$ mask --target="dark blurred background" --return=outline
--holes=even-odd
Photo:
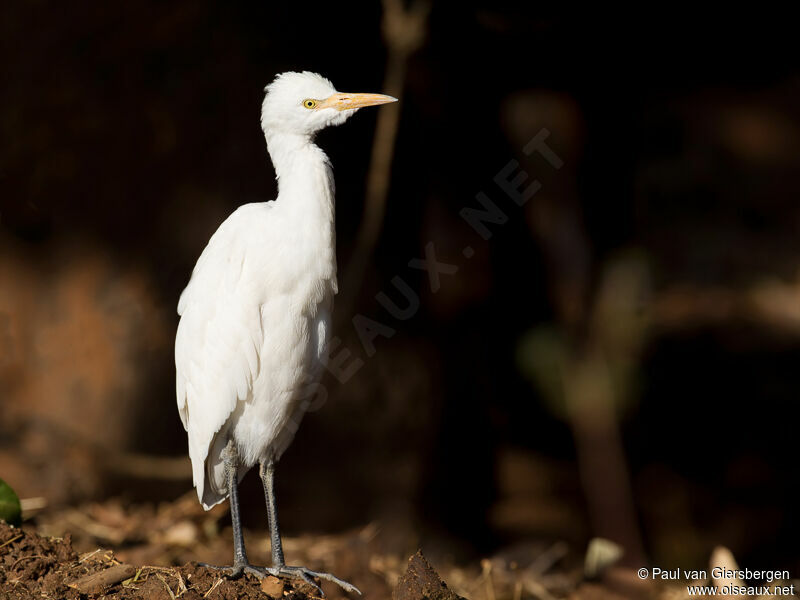
[[[185,437],[175,408],[173,347],[177,300],[209,235],[240,204],[274,198],[277,190],[258,119],[264,86],[280,71],[309,69],[326,75],[341,90],[397,94],[397,133],[374,139],[379,111],[366,112],[318,139],[336,167],[340,295],[336,334],[364,366],[345,384],[326,376],[327,403],[307,417],[277,474],[282,517],[287,532],[337,531],[375,519],[418,534],[421,543],[465,559],[525,540],[564,540],[579,548],[597,534],[622,543],[631,561],[686,567],[704,563],[714,545],[726,544],[748,568],[800,568],[796,434],[800,353],[800,73],[791,21],[778,15],[704,16],[661,8],[642,14],[572,14],[531,3],[292,3],[7,2],[0,9],[0,132],[0,475],[24,497],[40,497],[53,507],[120,494],[131,502],[170,500],[186,492]],[[362,244],[367,178],[386,148],[394,149],[387,191],[378,242]],[[459,215],[483,191],[508,217],[486,242]],[[494,179],[512,159],[542,188],[519,208]],[[374,298],[381,290],[402,305],[393,277],[400,276],[420,297],[420,308],[410,320],[396,321]],[[432,241],[438,261],[458,265],[433,291],[426,272],[408,266]],[[396,331],[375,341],[375,354],[368,357],[351,323],[359,313]],[[248,526],[264,528],[260,485],[254,475],[245,482]],[[522,149],[542,128],[562,167]]]

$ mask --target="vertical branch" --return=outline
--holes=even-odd
[[[592,254],[592,247],[574,184],[581,141],[580,113],[563,97],[545,92],[531,92],[517,95],[509,101],[506,111],[510,135],[524,140],[547,120],[563,133],[560,138],[565,168],[528,205],[531,229],[543,250],[548,276],[548,288],[556,315],[553,333],[548,327],[534,330],[528,359],[533,375],[545,396],[569,424],[575,443],[579,470],[594,535],[606,537],[624,546],[627,564],[642,563],[644,552],[617,410],[633,397],[641,356],[641,350],[649,334],[647,324],[639,317],[640,299],[649,288],[648,268],[634,257],[617,258],[600,263]],[[555,376],[545,371],[547,364],[557,364],[560,372]]]
[[[600,281],[587,315],[587,327],[582,335],[572,335],[564,376],[564,398],[575,442],[580,472],[595,535],[612,539],[623,547],[627,564],[642,564],[644,553],[636,512],[628,465],[616,410],[628,401],[634,389],[641,359],[641,351],[648,334],[648,319],[637,310],[649,287],[648,269],[641,260],[634,257],[612,259],[603,266]]]
[[[565,386],[565,399],[575,444],[581,479],[586,496],[590,519],[595,535],[613,540],[624,548],[626,562],[633,565],[644,563],[644,552],[637,522],[629,471],[617,416],[615,412],[616,394],[611,382],[612,376],[608,364],[602,354],[591,350],[584,356],[579,358],[574,356],[570,359]]]
[[[357,293],[360,288],[383,225],[390,180],[392,163],[400,116],[400,106],[389,106],[381,110],[378,114],[365,191],[365,206],[353,253],[345,271],[342,288],[338,301],[339,308],[337,312],[343,318],[348,319],[353,310]],[[427,27],[427,20],[431,5],[430,0],[416,0],[410,8],[406,9],[402,0],[383,0],[384,9],[382,27],[388,54],[382,93],[402,99],[403,90],[409,57],[424,43]]]

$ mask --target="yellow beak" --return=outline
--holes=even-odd
[[[320,104],[317,108],[334,108],[340,111],[396,102],[396,98],[387,95],[367,93],[337,93],[332,95]]]

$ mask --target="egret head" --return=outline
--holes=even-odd
[[[356,93],[339,93],[328,79],[311,72],[288,72],[280,74],[265,89],[266,95],[263,102],[261,119],[262,127],[267,134],[281,132],[312,136],[320,130],[328,126],[341,124],[362,107],[387,103],[396,101],[394,97],[378,94]]]

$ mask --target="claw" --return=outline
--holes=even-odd
[[[290,566],[283,566],[281,567],[271,567],[266,569],[269,574],[278,577],[300,579],[311,586],[324,598],[324,593],[319,585],[312,579],[323,579],[334,583],[346,591],[351,593],[355,592],[361,595],[360,589],[345,581],[344,581],[329,573],[319,572],[313,571],[304,567]]]
[[[313,571],[304,567],[294,566],[270,567],[259,567],[247,563],[230,566],[219,566],[206,563],[198,563],[199,566],[214,570],[222,571],[232,579],[237,578],[244,574],[250,574],[261,580],[268,575],[280,578],[300,579],[315,589],[321,598],[325,596],[323,590],[313,579],[323,579],[334,583],[347,592],[361,594],[360,590],[353,585],[329,573]]]
[[[224,566],[214,565],[207,563],[201,562],[197,562],[198,566],[212,570],[222,571],[229,577],[233,579],[237,578],[242,575],[244,571],[243,566]]]
[[[231,579],[235,579],[245,574],[250,574],[261,580],[269,574],[265,568],[252,565],[248,563],[230,566],[219,566],[206,563],[198,563],[199,566],[213,570],[222,571]]]

